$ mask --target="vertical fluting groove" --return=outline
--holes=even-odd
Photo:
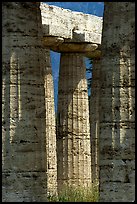
[[[73,143],[74,141],[72,137],[72,133],[71,130],[73,129],[73,125],[74,125],[72,120],[68,119],[68,118],[72,118],[73,116],[73,97],[71,100],[71,94],[70,96],[69,91],[70,93],[72,92],[71,87],[70,81],[70,77],[72,77],[72,80],[73,82],[74,74],[75,73],[71,72],[71,66],[73,66],[72,61],[69,57],[69,54],[66,54],[67,59],[65,60],[68,60],[68,64],[66,64],[66,69],[68,69],[68,74],[67,72],[66,70],[66,74],[67,73],[66,77],[67,77],[67,74],[69,78],[69,80],[67,84],[66,82],[66,87],[68,99],[68,110],[67,114],[68,114],[67,121],[68,125],[70,122],[71,126],[72,127],[67,127],[68,141],[72,141],[71,142],[72,149],[74,144]],[[68,182],[67,182],[69,186],[71,183],[70,179],[71,180],[72,179],[74,171],[74,159],[71,153],[70,152],[70,146],[68,149],[68,154],[70,155],[71,159],[71,164],[69,160],[68,163],[68,164],[70,168],[69,167],[68,173],[69,175]]]
[[[99,163],[100,169],[99,174],[100,184],[99,182],[100,198],[101,202],[135,202],[135,114],[135,74],[135,2],[106,2],[105,6],[103,23],[102,42],[101,48],[102,50],[100,77],[100,120],[99,124],[100,128],[99,135]],[[128,102],[132,100],[132,103]]]
[[[71,180],[72,178],[72,183],[73,183],[75,172],[75,162],[74,157],[72,152],[72,171],[71,169],[72,173],[72,177]],[[69,55],[68,53],[68,58],[70,62],[69,67],[69,68],[71,71],[71,65],[73,67],[74,66],[74,62],[71,56],[70,57],[69,59]],[[74,117],[75,113],[74,115],[74,106],[73,101],[74,103],[74,98],[72,98],[72,112],[69,113],[73,115],[70,117]],[[72,131],[70,128],[70,132],[73,136],[73,132],[75,128],[75,124],[72,119]],[[73,151],[75,147],[74,146],[74,137],[70,135],[72,138],[72,151]],[[75,74],[73,69],[72,71],[72,82],[73,84]],[[69,91],[71,95],[71,92],[74,90],[69,90]],[[69,78],[70,76],[70,72],[69,70]],[[71,181],[69,183],[71,186]],[[69,89],[69,85],[68,88]]]
[[[75,175],[74,179],[76,178],[77,185],[79,185],[79,168],[78,170],[79,165],[78,165],[79,161],[78,156],[79,158],[77,146],[78,143],[77,138],[76,136],[76,140],[74,137],[74,144],[73,142],[74,146],[74,152],[75,150],[74,156],[75,160],[74,161],[74,177]],[[79,95],[77,91],[76,94],[74,89],[74,95],[76,96],[77,100],[76,116],[77,119],[75,120],[74,124],[78,124],[79,115],[78,114],[79,102],[78,104],[79,99]],[[75,115],[74,114],[75,110],[73,107],[72,112],[72,116],[74,119]],[[76,63],[78,66],[79,61],[78,63],[78,58],[76,53],[76,57],[75,61],[76,59]],[[76,71],[75,75],[77,78],[78,74],[78,70],[76,66]],[[79,132],[75,127],[75,135],[77,131],[77,137],[78,135],[79,137]],[[74,68],[75,64],[74,66],[74,60],[72,55],[72,59],[71,59],[73,63],[72,67],[73,66]],[[78,89],[79,87],[79,83],[77,87]],[[78,162],[76,162],[77,160]],[[77,128],[77,125],[76,126]]]
[[[2,195],[3,202],[41,202],[47,200],[46,165],[46,159],[45,122],[45,102],[43,62],[43,49],[41,40],[42,38],[42,29],[40,11],[38,2],[2,2],[2,55],[3,89],[2,93],[4,94],[2,97],[3,105],[2,110],[3,116],[2,118],[3,130],[2,134],[3,152],[2,181],[3,188]]]
[[[84,137],[83,145],[84,149],[83,160],[84,161],[83,164],[83,176],[85,181],[88,177],[88,174],[86,174],[86,170],[88,173],[88,168],[84,168],[86,167],[85,163],[86,165],[86,160],[87,152],[88,144],[86,147],[86,145],[88,138],[88,134],[87,134],[88,132],[88,127],[87,125],[87,130],[85,130],[85,133],[87,136],[87,141]],[[86,118],[86,116],[84,116],[84,111],[85,105],[88,105],[82,102],[85,100],[82,92],[85,91],[87,91],[87,85],[84,83],[85,79],[83,79],[81,85],[82,86],[81,89],[82,89],[81,96],[81,112],[80,119],[81,117],[85,119],[84,120],[82,126],[83,131],[85,126],[86,126],[85,122]],[[86,73],[86,69],[84,71],[84,73]],[[84,187],[84,183],[83,181],[83,185]],[[82,65],[85,67],[84,64]]]
[[[90,107],[90,114],[91,138],[91,149],[92,167],[92,182],[98,185],[99,183],[99,162],[98,164],[99,156],[99,149],[98,145],[99,139],[99,98],[100,92],[99,94],[100,76],[100,71],[101,67],[100,63],[100,59],[94,59],[93,63],[92,76],[91,90]]]
[[[66,82],[66,91],[67,97],[66,95],[67,101],[67,107],[68,105],[67,112],[67,118],[66,117],[67,122],[65,123],[67,123],[66,130],[66,137],[68,141],[68,144],[71,137],[71,130],[73,125],[71,120],[67,120],[73,116],[69,113],[71,113],[73,109],[73,102],[74,101],[70,100],[69,90],[67,90],[68,88],[68,83],[70,83],[69,79],[68,80],[68,82],[66,79],[67,84]],[[65,63],[65,69],[66,67],[65,73],[64,73],[66,77],[70,78],[70,72],[71,62],[67,56],[67,53],[66,55],[66,62],[68,63]],[[73,157],[72,159],[72,163],[71,165],[72,165],[71,167],[69,161],[68,159],[68,164],[69,168],[68,171],[68,175],[69,175],[67,179],[67,185],[69,185],[69,178],[71,177],[70,172],[71,170],[72,172],[73,164]],[[67,149],[68,149],[67,155],[71,156],[70,155],[69,148],[69,145]],[[73,140],[72,142],[72,147],[73,145]],[[63,65],[62,68],[63,70]],[[63,59],[62,60],[63,62]],[[73,78],[73,75],[72,76]]]
[[[59,81],[59,86],[58,109],[58,115],[62,116],[60,125],[58,125],[58,144],[57,146],[58,156],[62,155],[62,159],[58,158],[58,170],[62,166],[62,162],[64,157],[65,157],[64,153],[65,153],[64,149],[67,150],[66,154],[68,155],[68,159],[67,163],[68,167],[68,176],[66,182],[67,183],[71,185],[78,186],[91,186],[91,159],[90,146],[90,142],[89,117],[88,102],[87,87],[85,75],[86,70],[83,61],[83,55],[75,53],[62,53],[61,56],[60,72]],[[64,121],[67,123],[64,136],[67,141],[67,149],[64,143],[63,149],[61,149],[60,145],[63,138],[63,125]],[[62,176],[58,171],[58,185],[60,182],[60,188],[66,181],[61,182],[64,172],[62,172]],[[63,99],[67,101],[62,107],[61,98],[65,98]],[[63,118],[63,114],[62,113],[66,114],[68,118]],[[86,165],[90,168],[85,169]],[[86,156],[87,160],[85,160]]]
[[[45,52],[45,97],[46,115],[46,139],[47,157],[47,190],[49,195],[57,195],[57,164],[56,145],[56,125],[55,118],[54,99],[54,89],[52,73],[50,58],[50,51],[46,49]]]
[[[70,170],[71,174],[69,178],[71,180],[73,176],[74,172],[74,159],[73,155],[69,152],[70,156],[71,154],[72,164],[70,163]],[[69,68],[69,73],[68,73],[70,78],[71,76],[73,81],[74,80],[74,76],[75,76],[73,71],[71,71],[71,66],[73,66],[73,63],[72,65],[70,64],[74,62],[69,58],[69,54],[68,53],[69,66],[68,64]],[[72,126],[73,127],[69,129],[69,131],[70,137],[69,135],[70,139],[71,137],[72,149],[74,148],[74,142],[73,144],[74,140],[74,139],[71,134],[74,134],[70,131],[73,130],[74,124],[73,125],[73,120],[69,120],[68,123],[69,123],[69,121],[71,122]],[[68,109],[68,114],[69,112],[73,115],[70,116],[73,117],[74,113],[73,112],[74,104],[73,103],[74,101],[72,97],[72,109],[69,111]],[[69,91],[68,93],[68,95],[70,98],[69,93],[70,92],[71,92],[71,90],[67,90]],[[71,181],[67,182],[70,184],[68,185],[71,185]],[[69,85],[68,87],[65,88],[69,89]],[[70,152],[70,149],[69,150]],[[72,168],[71,166],[72,165]]]

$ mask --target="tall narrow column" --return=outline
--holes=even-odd
[[[3,184],[2,196],[3,202],[43,202],[47,200],[47,168],[46,157],[45,112],[45,102],[44,79],[44,58],[41,40],[42,36],[41,19],[40,11],[38,2],[2,2],[2,72],[2,106],[2,151],[2,186]]]
[[[98,186],[99,182],[99,102],[100,92],[99,94],[100,88],[100,70],[101,68],[100,63],[100,59],[95,59],[93,60],[92,71],[92,75],[91,88],[90,105],[90,123],[91,141],[91,151],[92,165],[91,163],[92,171],[92,182],[96,185]]]
[[[58,119],[57,142],[57,159],[58,163],[57,167],[58,173],[58,184],[59,190],[62,189],[63,184],[78,186],[82,186],[89,187],[91,184],[91,153],[90,138],[89,115],[87,87],[87,82],[85,76],[86,69],[84,63],[82,54],[72,53],[62,53],[61,56],[60,67],[59,82],[58,105]]]
[[[102,55],[100,77],[100,123],[99,144],[99,148],[100,156],[99,154],[100,174],[100,201],[105,202],[135,202],[135,2],[113,2],[105,3],[102,45]]]
[[[50,58],[50,51],[45,49],[45,91],[45,96],[46,114],[46,140],[47,158],[47,190],[49,195],[57,195],[57,161],[56,142],[56,123],[55,118],[54,99],[54,90],[52,72]]]

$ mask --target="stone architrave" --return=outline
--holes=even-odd
[[[2,189],[2,198],[3,202],[43,202],[47,201],[47,185],[46,140],[45,129],[46,131],[45,122],[45,102],[44,79],[44,51],[41,40],[43,35],[41,25],[41,18],[39,6],[40,2],[2,2],[2,82]]]
[[[100,63],[100,59],[95,59],[97,58],[93,59],[92,70],[92,75],[91,88],[90,105],[90,123],[91,141],[91,152],[92,164],[91,163],[92,170],[91,168],[92,174],[92,182],[96,185],[98,186],[99,182],[99,145],[99,103],[100,79],[100,67],[101,69]]]
[[[47,38],[56,37],[62,38],[68,42],[84,42],[88,43],[88,42],[92,43],[99,44],[101,43],[102,27],[102,17],[100,17],[93,15],[89,14],[85,14],[81,12],[73,11],[55,6],[49,5],[44,2],[44,3],[41,2],[40,8],[41,10],[42,22],[44,38],[46,37],[46,39],[45,40],[49,42]],[[52,46],[55,50],[59,49],[57,47],[57,43],[53,43],[55,41],[51,42]],[[50,43],[49,46],[51,46]]]
[[[46,114],[46,139],[47,157],[47,187],[48,195],[57,195],[57,162],[56,143],[56,123],[55,118],[54,99],[54,89],[52,73],[50,58],[50,51],[46,49],[45,50],[45,96]]]
[[[103,30],[102,37],[102,54],[100,74],[100,107],[99,118],[100,122],[99,143],[99,148],[100,156],[99,154],[100,176],[100,202],[135,202],[135,2],[105,2]]]
[[[89,112],[87,86],[87,82],[85,77],[86,69],[83,59],[83,54],[77,53],[61,53],[59,80],[58,103],[58,114],[57,137],[57,169],[58,189],[61,190],[64,184],[71,185],[75,186],[90,187],[91,183],[91,156],[90,135]]]

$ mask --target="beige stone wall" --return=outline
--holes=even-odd
[[[86,186],[90,186],[91,182],[91,156],[90,137],[89,116],[88,101],[87,86],[87,82],[85,76],[86,69],[83,60],[83,55],[75,53],[61,53],[60,69],[59,80],[58,105],[58,124],[57,129],[58,127],[57,134],[57,158],[58,164],[57,162],[58,178],[58,185],[59,191],[62,187],[62,185],[66,183],[71,185],[80,186],[78,185]]]
[[[35,202],[46,201],[47,185],[47,177],[46,173],[47,169],[46,156],[45,114],[45,102],[44,79],[44,71],[43,50],[41,42],[42,35],[40,11],[38,2],[3,2],[2,5],[2,151],[2,196],[3,202]]]
[[[99,113],[100,121],[99,146],[100,156],[99,154],[100,174],[100,201],[105,202],[131,202],[135,201],[135,3],[127,2],[111,2],[109,3],[105,3],[104,18],[102,42],[102,55],[100,75],[100,115]]]
[[[46,140],[47,158],[47,187],[48,195],[56,195],[57,193],[57,163],[56,144],[56,123],[55,118],[54,99],[54,89],[52,73],[50,58],[50,52],[49,50],[45,50],[45,96],[46,114]]]

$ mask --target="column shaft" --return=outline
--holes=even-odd
[[[87,90],[87,82],[85,76],[86,69],[84,63],[82,54],[72,53],[61,53],[60,69],[59,82],[58,105],[58,119],[57,142],[57,153],[58,167],[57,165],[58,173],[58,184],[59,188],[66,183],[71,185],[80,186],[80,185],[85,186],[91,186],[91,153],[90,138],[89,115],[88,97]]]
[[[44,79],[44,73],[43,69],[44,65],[43,57],[43,50],[41,40],[42,36],[41,19],[40,11],[38,2],[2,2],[2,63],[3,65],[2,69],[3,73],[2,84],[2,129],[2,151],[2,182],[3,187],[2,196],[3,202],[35,202],[46,201],[47,193],[47,177],[46,173],[47,169],[46,156],[45,113],[45,102]]]
[[[99,102],[100,92],[99,94],[100,88],[100,70],[101,68],[100,63],[100,59],[95,59],[93,60],[92,69],[92,77],[91,88],[90,105],[90,123],[91,141],[91,149],[92,167],[92,182],[96,185],[98,185],[99,181],[99,144]]]
[[[135,2],[111,2],[109,3],[105,3],[102,45],[102,55],[100,77],[100,123],[99,146],[100,182],[100,201],[105,202],[131,202],[135,201]]]
[[[45,50],[45,96],[46,114],[46,136],[47,162],[47,190],[49,195],[56,195],[57,193],[57,164],[56,145],[56,124],[55,117],[54,98],[54,89],[52,73],[50,58],[50,52],[49,50]]]

